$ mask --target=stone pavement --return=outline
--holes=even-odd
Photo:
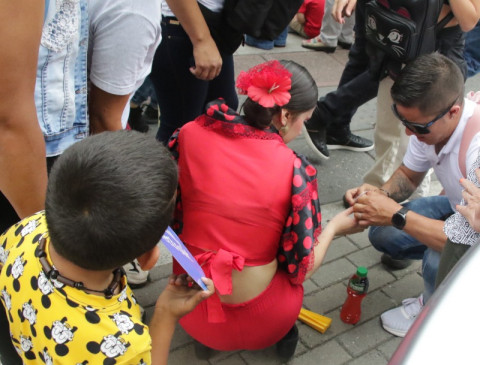
[[[297,320],[300,336],[296,352],[288,364],[305,365],[315,364],[385,365],[402,340],[382,330],[378,316],[386,310],[399,305],[404,298],[418,296],[423,288],[420,261],[406,269],[397,271],[389,271],[380,262],[380,253],[371,247],[365,232],[335,239],[332,243],[322,266],[304,285],[305,290],[304,307],[333,319],[331,327],[323,335]],[[348,151],[331,151],[331,158],[327,161],[315,159],[305,142],[304,137],[300,136],[290,144],[291,148],[307,156],[318,169],[319,192],[324,226],[342,207],[341,199],[346,189],[361,184],[363,174],[373,162],[374,152],[357,153]],[[241,47],[235,55],[236,73],[269,59],[291,59],[307,67],[317,81],[320,96],[335,89],[347,59],[348,52],[339,48],[333,55],[303,49],[300,45],[301,39],[289,33],[286,47],[265,51],[247,46]],[[208,361],[199,360],[195,357],[192,339],[178,326],[172,343],[169,363],[174,365],[195,364],[258,365],[282,364],[273,347],[257,351],[218,352]],[[355,325],[344,324],[339,318],[340,309],[346,297],[346,286],[348,279],[361,264],[369,269],[370,290],[363,302],[361,321]],[[171,260],[165,248],[161,247],[162,257],[150,274],[150,283],[144,288],[135,290],[138,300],[147,311],[147,320],[151,317],[156,298],[164,287],[171,270]],[[368,138],[373,138],[376,104],[373,100],[360,108],[353,119],[351,127],[355,133]],[[467,80],[466,90],[480,90],[480,76]],[[432,193],[438,192],[438,185],[433,184]]]

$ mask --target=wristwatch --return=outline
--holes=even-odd
[[[406,223],[406,215],[409,210],[408,208],[404,207],[401,208],[401,209],[394,214],[393,215],[391,221],[393,226],[402,231]]]

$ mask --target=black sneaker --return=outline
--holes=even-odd
[[[156,109],[150,105],[146,105],[144,108],[142,116],[145,121],[147,124],[151,124],[158,125],[159,114],[158,109]]]
[[[309,126],[308,122],[303,125],[303,130],[307,144],[312,150],[315,154],[318,157],[325,160],[329,160],[329,153],[328,148],[326,142],[326,130],[323,128],[318,128],[313,126]]]
[[[131,129],[134,130],[144,133],[147,133],[149,129],[148,125],[142,117],[143,112],[142,108],[138,107],[134,108],[130,108],[130,112],[128,120],[128,123]]]
[[[349,133],[346,137],[338,138],[327,134],[326,141],[327,145],[329,149],[333,150],[338,149],[344,149],[359,152],[363,152],[373,150],[374,146],[373,142],[365,138]]]
[[[352,44],[353,43],[349,43],[338,40],[337,42],[338,46],[339,46],[344,49],[349,50],[351,48]]]
[[[285,361],[290,359],[294,355],[298,341],[299,337],[298,333],[298,329],[295,324],[290,331],[276,344],[276,349],[277,355]]]
[[[214,351],[212,348],[210,348],[195,340],[194,341],[194,348],[196,357],[200,360],[207,360],[213,355]]]
[[[385,253],[383,253],[381,257],[381,262],[388,268],[392,270],[399,270],[404,269],[412,264],[411,260],[407,259],[396,259],[392,258],[389,254]]]

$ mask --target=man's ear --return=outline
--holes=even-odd
[[[151,270],[157,262],[159,258],[160,254],[160,248],[156,244],[152,249],[146,252],[137,258],[138,261],[142,270],[147,271]]]

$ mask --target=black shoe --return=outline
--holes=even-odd
[[[313,151],[317,157],[327,160],[329,159],[329,153],[328,148],[326,142],[326,128],[318,127],[311,125],[310,126],[308,122],[304,124],[304,133],[307,144]]]
[[[381,257],[381,262],[388,268],[392,270],[399,270],[404,269],[412,264],[411,260],[407,259],[394,259],[389,255],[387,253],[383,253]]]
[[[299,338],[298,333],[298,329],[295,324],[290,331],[276,344],[276,349],[277,355],[285,361],[289,359],[294,355]]]
[[[326,140],[327,145],[329,149],[333,150],[338,149],[344,149],[359,152],[363,152],[373,150],[374,146],[373,142],[365,138],[355,135],[351,133],[346,134],[348,135],[338,138],[331,135],[327,135]]]
[[[349,50],[351,48],[352,44],[350,43],[345,42],[341,41],[337,41],[338,46],[339,46],[344,49]]]
[[[142,117],[147,124],[152,124],[156,125],[158,124],[159,116],[158,110],[153,107],[147,104],[144,108]]]
[[[195,340],[194,341],[194,347],[195,353],[197,358],[201,360],[207,360],[212,356],[214,351],[213,349],[206,346]]]
[[[135,108],[130,108],[130,114],[128,119],[128,123],[131,129],[134,130],[144,133],[148,132],[149,128],[148,124],[146,123],[142,117],[142,109],[139,107]]]

